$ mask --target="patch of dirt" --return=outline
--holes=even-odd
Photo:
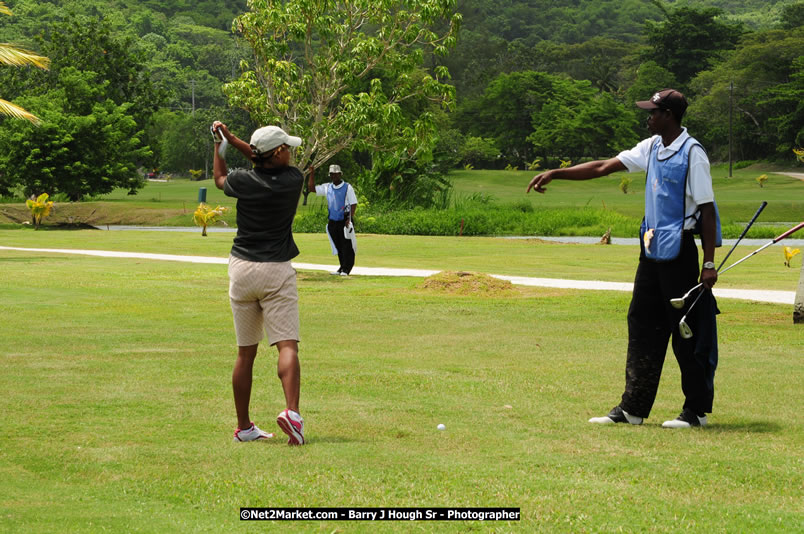
[[[463,271],[442,271],[425,279],[418,287],[425,290],[440,293],[479,296],[507,296],[516,294],[516,290],[510,281],[497,279],[486,274]]]

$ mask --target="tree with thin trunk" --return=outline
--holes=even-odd
[[[426,106],[434,104],[447,108],[453,107],[454,93],[446,66],[423,69],[425,54],[443,55],[455,44],[461,16],[455,12],[456,0],[248,0],[249,11],[234,20],[233,30],[249,43],[254,52],[253,60],[241,63],[242,75],[223,87],[231,105],[247,110],[260,125],[275,124],[305,141],[294,157],[300,169],[318,168],[344,149],[363,150],[375,153],[401,153],[413,158],[421,148],[429,150],[436,133],[433,114]]]

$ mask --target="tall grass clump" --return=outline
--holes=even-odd
[[[600,236],[611,227],[617,235],[636,236],[640,221],[610,211],[597,208],[567,209],[560,208],[535,210],[523,205],[481,208],[476,206],[465,209],[392,211],[356,218],[355,226],[358,232],[375,234],[449,236],[539,235],[544,236],[580,235]]]

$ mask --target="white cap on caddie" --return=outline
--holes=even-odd
[[[259,155],[264,154],[284,144],[294,147],[300,146],[302,141],[301,137],[291,136],[282,129],[276,126],[267,126],[255,130],[250,141],[250,146],[255,155]]]
[[[338,165],[330,165],[329,168],[329,172],[330,174],[335,173],[340,173],[342,172],[340,166]]]

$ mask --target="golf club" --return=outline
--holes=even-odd
[[[767,201],[763,201],[756,212],[734,244],[727,254],[723,259],[717,269],[718,273],[729,257],[750,228],[767,205]],[[699,288],[701,284],[699,284],[692,288],[683,296],[679,298],[675,298],[670,301],[672,306],[678,309],[683,308],[685,301],[695,289]]]
[[[691,338],[693,335],[693,333],[686,321],[687,316],[703,294],[704,294],[705,290],[701,290],[698,294],[693,302],[685,314],[681,319],[679,323],[679,331],[682,338],[687,339]]]
[[[804,222],[799,223],[799,224],[776,237],[775,239],[734,263],[722,271],[725,272],[771,245],[783,239],[804,227]],[[686,317],[698,301],[705,290],[701,290],[679,323],[679,329],[681,336],[685,339],[691,338],[693,334],[690,327],[686,322]],[[696,288],[702,286],[699,283]]]
[[[725,272],[734,267],[753,256],[757,254],[766,248],[780,241],[801,229],[804,228],[804,220],[795,226],[789,229],[761,247],[742,258],[731,265],[721,272]]]
[[[742,258],[722,271],[725,272],[771,245],[781,240],[802,228],[804,228],[804,222],[799,223],[799,224],[776,237],[775,239],[759,248],[748,255]],[[682,318],[679,323],[679,331],[682,338],[687,339],[691,338],[693,334],[691,329],[686,322],[686,318],[690,311],[695,305],[704,292],[705,291],[700,291],[685,315]],[[697,284],[690,292],[701,286],[703,284]]]

